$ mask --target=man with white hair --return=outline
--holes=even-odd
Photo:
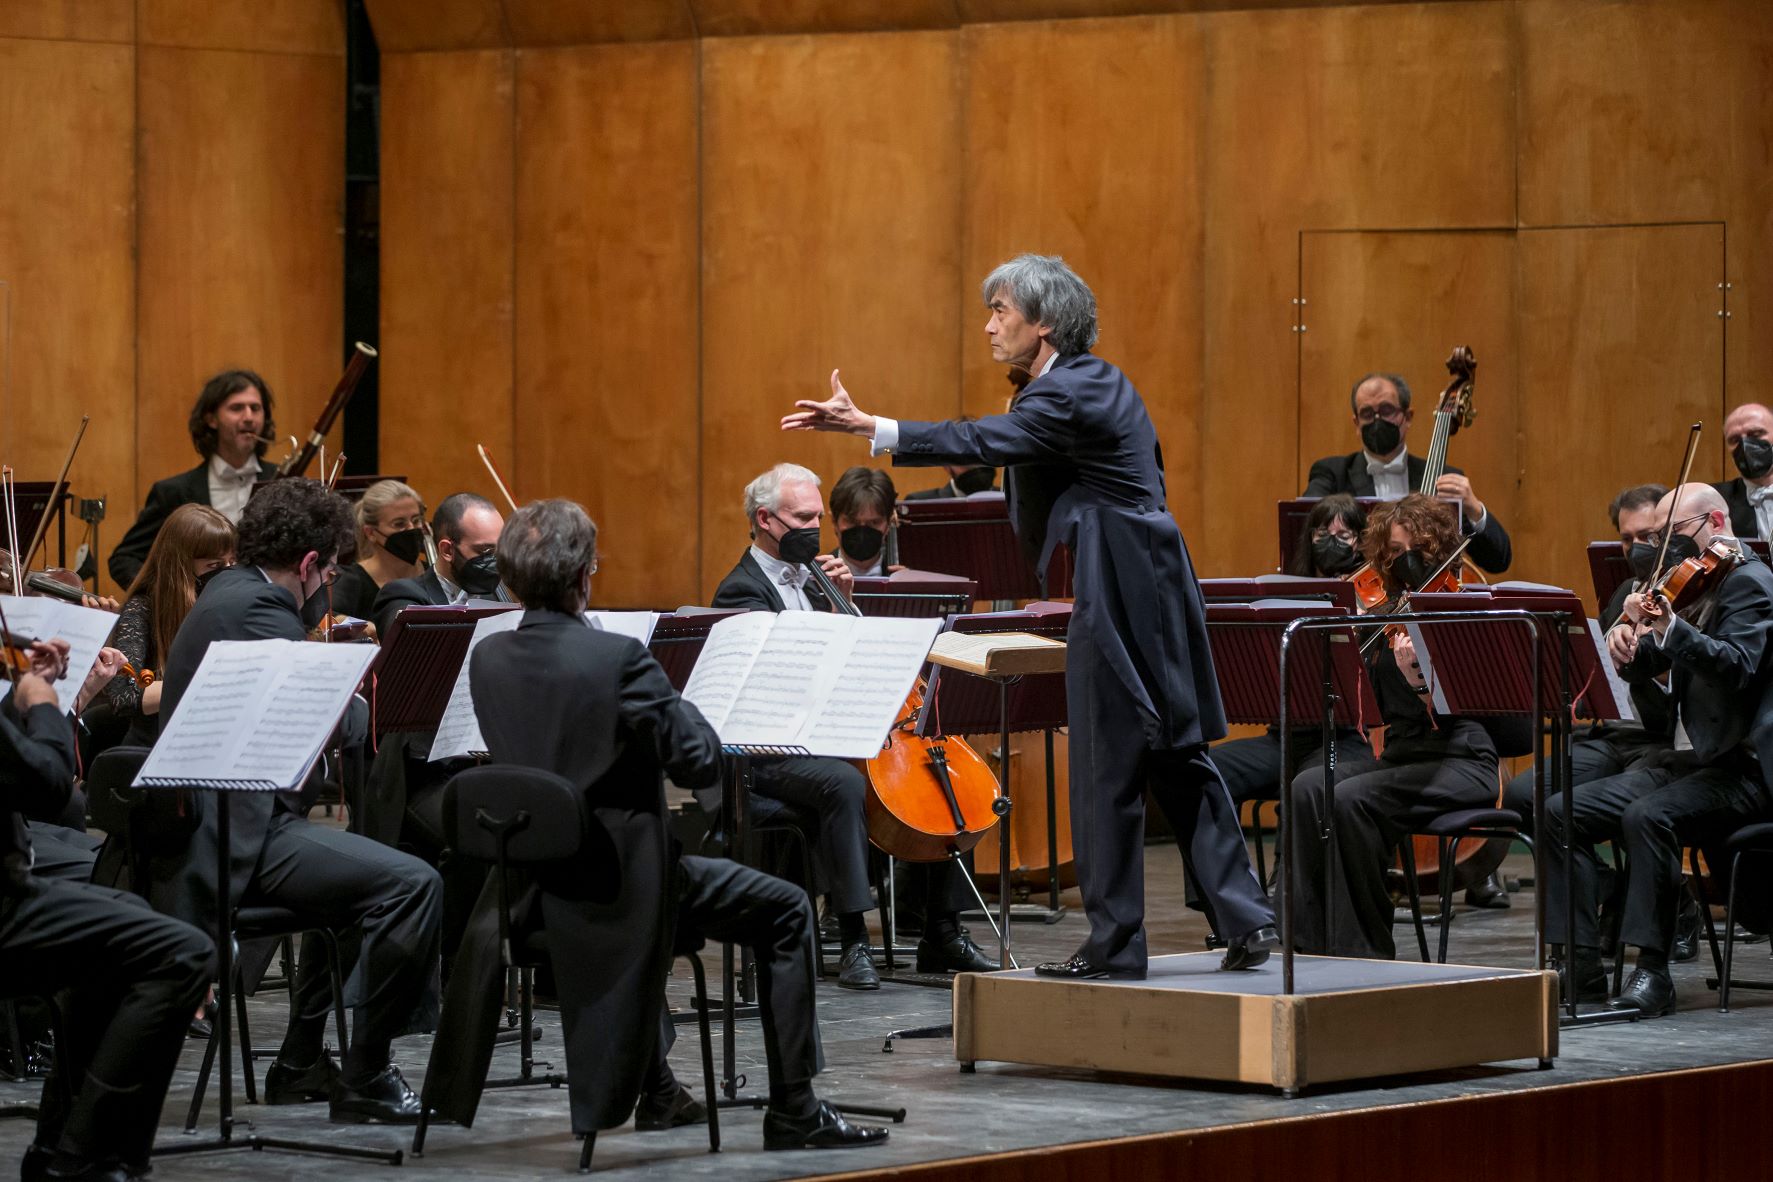
[[[753,796],[816,815],[819,827],[815,843],[816,878],[830,896],[842,947],[837,984],[850,989],[878,989],[879,977],[870,952],[864,915],[873,905],[868,870],[869,847],[865,812],[866,776],[854,763],[834,758],[808,757],[756,761],[753,772]],[[832,611],[835,606],[812,580],[809,565],[816,563],[841,595],[848,597],[854,577],[840,556],[823,552],[820,526],[825,513],[817,475],[802,466],[783,462],[757,477],[745,488],[743,504],[753,543],[717,589],[712,606],[767,611]],[[992,971],[999,966],[988,959],[960,926],[953,911],[937,911],[933,901],[956,896],[952,863],[932,863],[927,894],[932,903],[916,956],[919,972]]]
[[[1626,599],[1623,618],[1606,634],[1607,649],[1643,713],[1673,710],[1673,749],[1661,760],[1573,788],[1571,831],[1564,831],[1564,797],[1556,796],[1546,804],[1547,939],[1569,947],[1565,988],[1582,1000],[1602,1001],[1606,997],[1598,921],[1602,867],[1594,847],[1604,841],[1621,842],[1628,856],[1621,942],[1639,948],[1636,968],[1612,1007],[1654,1017],[1674,1011],[1676,998],[1667,960],[1675,936],[1684,846],[1719,839],[1768,810],[1770,801],[1763,770],[1773,758],[1773,652],[1773,570],[1739,548],[1729,531],[1725,500],[1712,486],[1690,482],[1663,496],[1658,508],[1670,564],[1704,553],[1715,541],[1738,553],[1692,604],[1682,603],[1680,615],[1660,592],[1635,592]],[[1566,898],[1575,894],[1575,932],[1566,932]]]
[[[1759,403],[1748,403],[1733,409],[1724,421],[1724,442],[1739,474],[1738,478],[1712,485],[1724,498],[1728,510],[1730,531],[1738,537],[1773,540],[1773,410]]]
[[[833,370],[828,402],[799,401],[782,429],[839,431],[863,436],[900,466],[984,464],[1005,467],[1006,494],[1015,528],[1037,571],[1045,572],[1054,547],[1063,542],[1073,554],[1075,595],[1066,675],[1071,728],[1070,782],[1073,843],[1090,936],[1071,959],[1037,966],[1037,974],[1065,978],[1143,978],[1147,971],[1142,850],[1147,786],[1181,836],[1191,868],[1226,940],[1225,969],[1250,968],[1266,960],[1276,941],[1273,910],[1255,878],[1229,791],[1207,752],[1209,743],[1227,733],[1205,629],[1204,606],[1182,535],[1167,506],[1161,448],[1140,394],[1117,368],[1089,352],[1097,338],[1095,298],[1086,284],[1056,256],[1022,255],[994,269],[980,290],[990,315],[985,327],[994,359],[1032,377],[1003,415],[947,423],[901,422],[859,411]]]

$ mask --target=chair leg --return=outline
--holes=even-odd
[[[1712,914],[1711,905],[1704,881],[1705,876],[1699,872],[1695,860],[1695,869],[1691,879],[1696,897],[1705,925],[1707,940],[1713,962],[1714,972],[1720,983],[1720,988],[1725,974],[1716,923]]]
[[[585,1135],[582,1142],[578,1168],[581,1175],[590,1173],[590,1167],[595,1145],[596,1133],[592,1132]]]
[[[421,1102],[421,1113],[415,1129],[411,1150],[411,1155],[416,1158],[423,1156],[424,1145],[428,1131],[430,1108]]]
[[[1739,870],[1742,854],[1739,850],[1732,858],[1730,879],[1726,899],[1726,906],[1722,969],[1719,984],[1719,1013],[1727,1013],[1732,970],[1734,939],[1734,909]]]
[[[1450,924],[1452,920],[1454,889],[1453,860],[1456,848],[1456,840],[1443,837],[1439,841],[1440,913],[1438,917],[1438,950],[1437,963],[1446,964]]]
[[[211,1036],[207,1040],[198,1078],[195,1085],[185,1125],[185,1133],[195,1132],[199,1119],[202,1105],[214,1064],[222,1022],[212,1022]]]
[[[710,1009],[704,967],[698,955],[688,954],[683,958],[689,961],[692,972],[698,1016],[705,1101],[708,1114],[710,1153],[718,1153],[720,1148],[719,1111],[714,1062]]]
[[[1262,801],[1257,801],[1252,812],[1253,828],[1254,832],[1253,839],[1257,877],[1260,885],[1265,892],[1270,886],[1266,867],[1266,859],[1264,849],[1264,838],[1265,830],[1261,820]]]
[[[534,1066],[532,1040],[533,1036],[533,969],[525,967],[518,969],[518,992],[520,1043],[520,1079],[527,1082],[532,1079]]]
[[[237,971],[235,977],[234,1000],[244,1095],[247,1104],[258,1104],[255,1076],[256,1070],[248,1020],[243,976]]]
[[[1419,883],[1411,836],[1407,834],[1399,847],[1400,859],[1403,866],[1414,926],[1419,946],[1421,958],[1424,963],[1429,962],[1430,956],[1422,914]]]
[[[320,933],[328,960],[328,967],[331,986],[339,1056],[341,1061],[348,1049],[349,1035],[344,998],[344,987],[341,960],[336,934],[330,930],[323,929]]]

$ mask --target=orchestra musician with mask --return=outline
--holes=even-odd
[[[1359,433],[1362,449],[1347,454],[1324,457],[1312,463],[1303,497],[1320,497],[1344,492],[1357,497],[1393,500],[1419,490],[1426,471],[1426,460],[1408,452],[1408,435],[1413,419],[1410,387],[1399,374],[1375,372],[1358,379],[1350,393],[1351,421]],[[1447,465],[1436,483],[1434,495],[1459,502],[1461,531],[1472,538],[1466,554],[1477,567],[1492,574],[1506,572],[1512,561],[1512,546],[1507,532],[1477,496],[1470,481],[1457,467]]]
[[[381,588],[393,582],[421,577],[425,535],[425,506],[417,491],[401,481],[381,480],[367,488],[356,504],[356,560],[342,568],[330,591],[330,612],[365,620],[371,620]]]
[[[477,494],[461,491],[445,498],[434,513],[431,528],[439,561],[438,567],[412,577],[397,578],[383,585],[374,600],[372,613],[379,637],[387,637],[396,614],[409,606],[464,604],[474,599],[507,600],[499,584],[495,550],[504,519],[492,502]]]
[[[1748,403],[1731,410],[1724,421],[1724,444],[1729,450],[1739,477],[1712,485],[1722,495],[1727,505],[1730,532],[1737,537],[1773,541],[1773,410],[1759,403]]]
[[[897,497],[893,480],[886,471],[865,466],[855,466],[846,470],[832,486],[830,506],[839,541],[835,555],[842,559],[854,578],[884,577],[904,568],[897,563],[894,515]]]
[[[108,562],[110,574],[120,587],[131,588],[165,519],[180,505],[197,504],[216,508],[232,525],[239,522],[255,483],[273,478],[277,467],[261,459],[275,435],[274,398],[265,380],[251,370],[228,370],[213,377],[203,387],[188,416],[188,435],[203,460],[196,468],[154,483],[134,523],[114,548]]]

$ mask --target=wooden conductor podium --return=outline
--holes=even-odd
[[[1290,1096],[1310,1085],[1523,1059],[1548,1067],[1557,1051],[1557,974],[1543,970],[1297,955],[1285,949],[1253,970],[1222,972],[1218,951],[1153,957],[1144,980],[1056,980],[1021,971],[960,975],[954,990],[954,1051],[965,1072],[989,1060],[1271,1086]],[[1218,670],[1222,682],[1285,709],[1272,717],[1286,729],[1320,727],[1326,715],[1347,725],[1351,707],[1372,701],[1363,663],[1339,651],[1328,661],[1300,660],[1328,649],[1352,649],[1352,635],[1381,623],[1321,601],[1267,600],[1217,607],[1226,636],[1214,636],[1214,658],[1241,666]],[[1521,629],[1525,611],[1462,614],[1467,623],[1500,635],[1510,624]],[[1296,633],[1301,634],[1292,664],[1283,658]],[[1451,677],[1454,653],[1441,655]]]

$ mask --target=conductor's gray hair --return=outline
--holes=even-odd
[[[982,300],[988,307],[1002,291],[1028,322],[1051,329],[1051,345],[1061,356],[1087,352],[1098,340],[1096,299],[1088,285],[1057,256],[1022,254],[998,266],[987,277],[981,287]]]
[[[754,535],[756,510],[763,508],[775,512],[780,506],[782,484],[790,482],[807,483],[816,488],[820,486],[820,479],[814,472],[800,465],[789,463],[780,463],[755,478],[744,488],[743,501],[745,518]]]
[[[495,552],[501,580],[524,607],[576,614],[583,611],[583,574],[595,566],[597,528],[582,506],[565,499],[549,499],[533,502],[516,511],[503,527]]]

